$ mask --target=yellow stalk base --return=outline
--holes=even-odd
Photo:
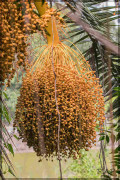
[[[51,17],[51,19],[48,23],[48,27],[46,27],[46,31],[48,32],[47,38],[48,44],[52,44],[53,42],[53,45],[57,45],[55,44],[59,43],[59,38],[57,29],[54,15],[52,19]],[[34,3],[41,17],[44,13],[45,15],[46,9],[47,11],[48,4],[46,2],[43,4],[42,5],[42,0],[37,1],[39,0],[34,0]],[[54,32],[54,36],[53,34]]]

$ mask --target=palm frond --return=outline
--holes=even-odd
[[[76,7],[80,7],[80,10],[82,10],[82,14],[78,13],[74,15],[76,15],[75,20],[77,19],[77,22],[75,21],[71,21],[70,23],[70,18],[69,18],[65,15],[64,17],[67,22],[69,21],[70,26],[68,27],[73,30],[69,30],[70,37],[73,42],[73,44],[76,44],[80,49],[81,47],[84,51],[84,55],[91,65],[92,69],[96,71],[96,74],[99,78],[102,85],[104,89],[104,95],[108,101],[110,97],[109,98],[110,93],[112,93],[112,97],[115,97],[115,92],[113,88],[119,86],[119,79],[115,77],[117,77],[120,71],[120,63],[119,59],[117,55],[118,51],[117,51],[119,47],[117,46],[117,42],[113,41],[113,38],[111,38],[112,34],[111,33],[110,37],[114,43],[114,45],[107,37],[107,27],[106,29],[107,24],[114,20],[119,18],[118,12],[115,17],[113,14],[115,6],[116,5],[110,6],[104,5],[104,7],[97,6],[100,2],[98,1],[94,1],[90,2],[86,1],[82,1],[82,6],[80,5]],[[115,50],[116,48],[116,55],[114,50],[114,53],[110,53],[109,58],[111,58],[111,76],[108,72],[109,65],[108,61],[108,57],[106,52],[106,48],[109,49],[108,45],[110,45],[112,50],[114,49]],[[119,116],[119,107],[118,103],[119,99],[118,100],[116,99],[113,103],[113,111],[117,113]],[[94,34],[88,33],[92,30],[91,29],[96,33],[97,29],[97,33],[101,32],[102,36],[99,37]],[[86,23],[81,29],[78,25],[78,21],[80,22],[79,24],[80,26],[82,23]],[[102,37],[103,37],[106,42],[105,44],[101,43]],[[111,80],[112,86],[111,90],[110,88],[109,90],[109,83]],[[85,51],[82,46],[85,46],[86,44]],[[76,40],[74,42],[74,39],[78,39]],[[102,1],[102,2],[106,2],[107,1]],[[117,110],[116,108],[118,105]],[[87,25],[86,27],[84,26]],[[114,111],[115,108],[116,110]]]
[[[8,108],[2,96],[5,96],[7,99],[7,94],[5,92],[0,95],[1,106],[0,113],[1,118],[0,125],[1,125],[0,128],[0,143],[1,141],[0,146],[0,153],[1,163],[0,172],[0,176],[3,180],[4,178],[5,180],[2,167],[2,163],[6,164],[9,172],[13,174],[15,177],[14,172],[15,172],[14,169],[13,165],[10,159],[9,160],[8,151],[12,154],[14,155],[13,146],[14,145],[15,147],[15,145],[10,134],[7,129],[3,121],[3,117],[2,119],[3,115],[4,117],[9,124],[10,122],[10,116]]]

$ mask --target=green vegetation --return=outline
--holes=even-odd
[[[11,84],[9,88],[8,86],[6,90],[3,89],[5,89],[5,85],[3,88],[2,95],[2,97],[5,101],[7,105],[8,110],[9,108],[10,113],[14,119],[16,108],[17,99],[20,94],[20,89],[22,82],[22,74],[20,71],[18,74],[18,78],[16,73],[14,77],[11,81]],[[2,119],[7,125],[8,123],[7,121],[4,117],[3,115]],[[7,99],[4,95],[4,93],[7,94]]]
[[[42,162],[38,162],[39,158],[40,157],[37,157],[35,153],[29,152],[31,153],[15,153],[14,157],[13,157],[9,155],[15,169],[16,175],[19,178],[58,178],[59,174],[59,167],[57,159],[54,159],[54,161],[46,161],[44,158]],[[91,149],[90,151],[86,152],[83,150],[81,152],[81,159],[75,160],[69,159],[65,162],[66,161],[62,161],[62,165],[63,177],[66,178],[99,178],[101,175],[101,169],[99,157],[99,149]],[[110,166],[110,155],[108,151],[107,150],[106,155],[108,159],[108,166]],[[4,175],[7,178],[13,178],[13,176],[9,173],[8,173]]]

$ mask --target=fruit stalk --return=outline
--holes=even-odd
[[[58,42],[59,44],[59,38],[57,29],[54,15],[53,14],[53,18],[50,18],[49,23],[48,21],[48,26],[46,27],[47,35],[47,41],[49,45],[52,45],[52,41],[55,46]],[[41,16],[45,14],[47,9],[48,9],[48,3],[46,2],[43,3],[42,0],[37,1],[39,0],[34,0],[34,3],[40,15]],[[52,21],[53,19],[53,33],[52,31]],[[54,43],[53,40],[53,34],[54,32]],[[52,16],[52,12],[51,10],[51,14]]]

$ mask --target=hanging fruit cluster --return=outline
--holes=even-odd
[[[17,2],[16,0],[9,0],[7,1],[0,1],[0,6],[1,26],[1,30],[0,34],[1,38],[0,57],[0,81],[4,84],[5,79],[8,79],[8,84],[10,83],[10,79],[12,79],[15,72],[21,66],[26,67],[27,63],[27,49],[26,51],[27,43],[27,35],[35,32],[39,29],[40,31],[40,26],[44,25],[42,20],[33,12],[34,6],[34,4],[29,4],[28,0],[25,1],[23,0]]]
[[[51,51],[51,47],[46,48],[38,59],[35,71],[29,72],[27,73],[26,77],[23,78],[23,82],[18,101],[16,108],[16,117],[14,122],[14,126],[18,126],[20,130],[19,131],[20,137],[25,141],[29,147],[33,147],[38,156],[47,158],[55,156],[58,154],[57,144],[58,136],[58,113],[56,109],[55,88],[55,79],[51,57],[53,52],[54,69],[56,76],[57,102],[59,109],[61,122],[60,135],[60,156],[65,158],[73,156],[75,159],[78,154],[79,156],[79,151],[82,147],[87,150],[96,142],[96,133],[95,128],[97,124],[102,125],[104,121],[104,100],[102,94],[102,90],[100,87],[98,80],[90,69],[89,65],[83,57],[79,58],[79,64],[77,64],[78,60],[78,54],[67,46],[61,43],[52,49]],[[71,62],[71,56],[73,60]],[[76,60],[76,62],[72,63]]]

